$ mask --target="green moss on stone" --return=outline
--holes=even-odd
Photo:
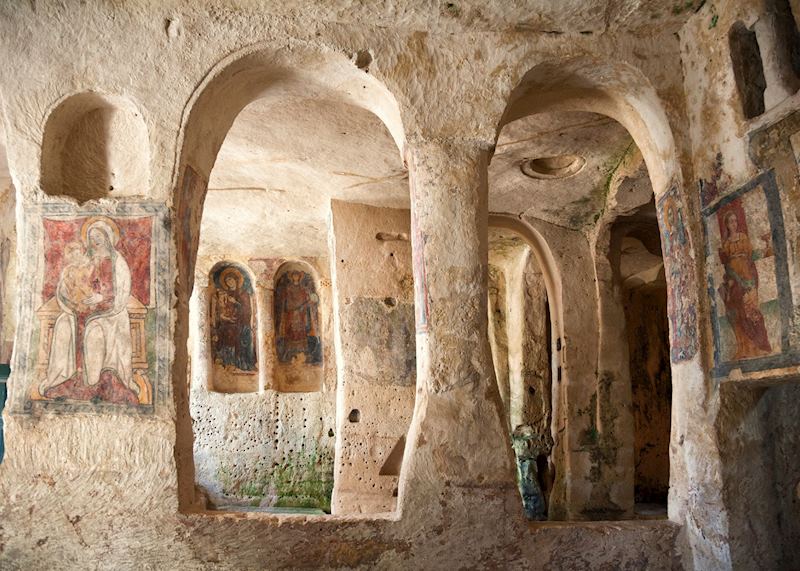
[[[261,464],[255,468],[252,476],[244,482],[235,481],[226,465],[219,468],[217,475],[225,495],[249,500],[250,505],[259,506],[265,497],[275,496],[274,506],[282,507],[317,508],[330,513],[330,504],[333,487],[333,457],[331,451],[314,449],[294,454],[284,459],[280,464],[274,465]]]

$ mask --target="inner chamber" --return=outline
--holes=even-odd
[[[525,232],[489,227],[489,335],[498,386],[517,463],[517,478],[524,510],[528,519],[625,519],[666,516],[669,470],[671,386],[665,276],[652,187],[642,156],[626,129],[610,117],[586,112],[547,112],[528,115],[503,126],[489,171],[489,212],[506,216],[537,231],[556,262],[546,269]],[[570,513],[564,508],[566,488],[583,488],[586,500]],[[545,287],[547,273],[560,273],[564,287]],[[565,363],[564,343],[579,344],[571,362]],[[554,325],[552,310],[567,315],[561,333]],[[566,458],[569,453],[582,458],[568,472]]]
[[[373,114],[351,104],[281,94],[254,100],[238,115],[223,143],[210,176],[200,228],[200,238],[190,310],[190,408],[193,421],[196,485],[204,493],[209,509],[323,513],[391,512],[395,506],[404,439],[414,406],[415,354],[407,176],[395,143],[384,124]]]

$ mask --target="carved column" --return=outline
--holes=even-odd
[[[190,350],[190,368],[191,381],[190,390],[195,391],[199,390],[206,391],[213,389],[213,381],[210,377],[211,365],[211,360],[209,348],[209,336],[210,332],[209,321],[209,288],[207,283],[196,282],[189,303],[189,331],[191,345]]]
[[[274,361],[272,357],[274,342],[272,313],[273,301],[273,290],[270,284],[258,279],[255,285],[256,315],[256,340],[258,367],[258,393],[262,393],[268,388],[272,388],[273,371]]]
[[[405,517],[415,517],[420,511],[431,516],[437,511],[461,510],[457,517],[474,518],[487,509],[521,514],[520,500],[516,489],[513,455],[494,373],[487,334],[487,147],[474,141],[411,142],[408,151],[412,205],[412,237],[417,339],[417,391],[414,416],[406,448],[399,503]]]

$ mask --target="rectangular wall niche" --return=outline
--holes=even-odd
[[[737,88],[741,101],[745,118],[750,119],[762,114],[765,110],[764,92],[767,86],[761,57],[761,53],[755,31],[749,29],[741,22],[736,22],[729,31],[729,44],[732,63]]]
[[[35,258],[20,290],[27,298],[20,301],[27,314],[20,317],[21,338],[29,341],[15,356],[15,368],[22,380],[12,394],[12,412],[28,412],[42,408],[69,412],[114,411],[152,413],[157,405],[166,402],[169,391],[165,383],[168,355],[157,354],[158,347],[169,347],[168,328],[170,260],[164,244],[169,244],[165,224],[165,211],[162,206],[143,203],[121,203],[113,208],[79,208],[65,204],[41,204],[27,207],[24,242],[31,246]]]

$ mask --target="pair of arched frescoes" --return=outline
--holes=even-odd
[[[258,370],[257,331],[256,306],[258,302],[250,275],[243,267],[232,263],[220,263],[211,272],[212,292],[210,296],[210,312],[211,357],[215,366],[235,374],[256,374]],[[274,324],[274,351],[278,365],[298,366],[307,365],[320,365],[322,361],[322,349],[319,316],[319,299],[314,278],[310,270],[297,263],[288,263],[281,266],[275,274],[273,295],[272,320]]]

